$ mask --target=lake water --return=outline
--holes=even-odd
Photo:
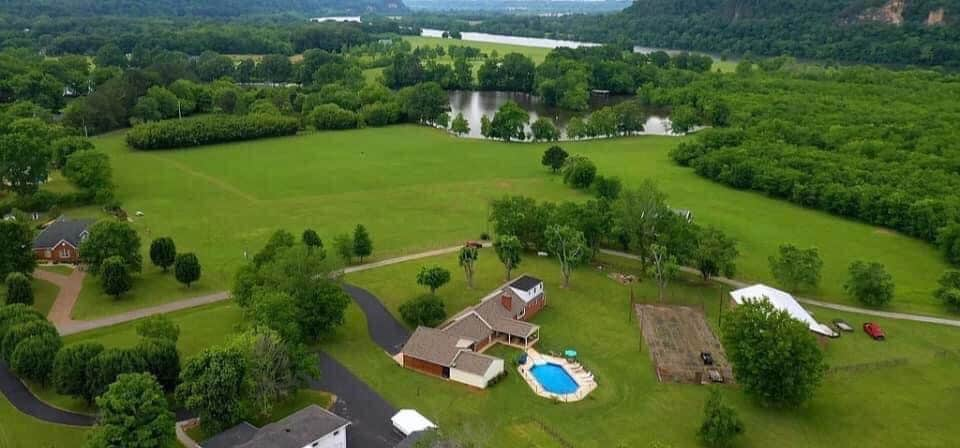
[[[499,108],[508,101],[513,100],[530,113],[530,124],[540,117],[550,118],[563,131],[571,118],[579,115],[583,117],[588,116],[589,112],[574,112],[545,105],[538,96],[519,92],[463,91],[450,91],[449,95],[451,112],[451,119],[459,113],[463,114],[465,119],[469,122],[470,132],[467,136],[471,138],[483,138],[481,131],[481,120],[484,115],[491,119]],[[674,135],[670,130],[670,119],[661,111],[650,111],[645,124],[643,135]],[[590,110],[595,110],[601,107],[615,104],[630,98],[629,96],[607,95],[593,95],[590,101]],[[527,125],[528,135],[530,130]]]
[[[330,21],[335,22],[350,22],[361,23],[362,21],[360,16],[326,16],[324,17],[317,17],[309,19],[312,22],[326,22]]]
[[[521,37],[483,33],[469,32],[463,32],[461,40],[466,41],[495,43],[552,49],[562,47],[572,48],[598,46],[601,44],[594,43],[538,38]],[[422,29],[421,36],[428,37],[442,37],[443,30],[431,29]]]

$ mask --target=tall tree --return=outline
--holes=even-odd
[[[735,274],[735,261],[739,254],[736,241],[714,227],[706,227],[698,235],[696,247],[693,254],[693,260],[704,281],[718,275],[723,275],[729,278]]]
[[[169,267],[173,266],[177,255],[175,243],[171,237],[161,237],[155,239],[151,242],[149,254],[152,262],[155,266],[160,267],[165,273]]]
[[[167,315],[159,314],[139,320],[136,326],[136,332],[138,336],[145,338],[151,338],[165,340],[175,343],[178,341],[180,330],[179,326],[171,319]]]
[[[85,397],[98,397],[106,391],[109,385],[113,383],[120,374],[129,373],[140,373],[146,371],[146,365],[139,351],[132,348],[110,348],[102,351],[91,360],[86,371],[87,383]]]
[[[554,253],[559,262],[563,279],[563,287],[567,289],[574,268],[587,259],[589,252],[589,248],[584,237],[582,232],[566,225],[552,225],[547,228],[545,233],[550,251]]]
[[[137,344],[136,349],[144,361],[145,371],[153,375],[165,391],[173,392],[177,385],[179,379],[180,369],[180,358],[175,342],[167,339],[147,338],[142,340]]]
[[[698,431],[698,437],[707,447],[720,448],[726,448],[732,445],[735,438],[744,432],[744,426],[733,408],[724,403],[719,389],[711,388],[709,396],[704,408],[704,419]]]
[[[323,250],[323,243],[317,232],[311,229],[305,229],[301,237],[301,242],[306,245],[306,246],[315,250]]]
[[[85,444],[87,448],[129,447],[144,448],[168,446],[175,443],[174,414],[169,408],[162,389],[153,376],[146,373],[132,373],[119,375],[116,382],[110,385],[106,392],[96,400],[100,411],[98,421]]]
[[[94,342],[82,342],[68,345],[58,351],[54,360],[52,374],[52,383],[58,393],[83,398],[87,403],[92,404],[95,397],[89,394],[88,382],[88,368],[93,359],[104,350],[103,344]]]
[[[130,272],[140,273],[142,265],[142,257],[140,253],[140,239],[135,230],[129,224],[110,220],[101,220],[89,227],[89,236],[81,243],[80,252],[80,260],[88,266],[89,271],[95,274],[100,274],[102,263],[110,257],[120,257]]]
[[[191,284],[199,280],[201,276],[201,266],[199,260],[195,254],[191,253],[186,253],[182,254],[177,254],[174,267],[176,280],[189,288]]]
[[[464,271],[467,279],[468,288],[473,288],[473,278],[479,256],[479,251],[476,247],[466,246],[460,249],[458,257],[458,262],[460,266]]]
[[[665,291],[670,281],[675,278],[679,271],[679,266],[675,256],[670,253],[666,247],[658,244],[654,244],[650,246],[648,274],[655,279],[658,289],[658,299],[661,303],[664,301]]]
[[[314,343],[321,340],[325,336],[329,335],[336,327],[344,323],[346,309],[351,302],[350,298],[339,285],[331,281],[325,280],[315,280],[315,285],[302,291],[295,295],[298,309],[301,329],[307,342]]]
[[[562,169],[563,179],[564,183],[578,189],[587,189],[592,185],[596,177],[597,167],[592,161],[585,157],[580,155],[575,155],[567,158]]]
[[[113,296],[117,299],[124,293],[130,290],[132,286],[132,280],[127,265],[122,257],[118,256],[113,256],[103,261],[100,272],[101,286],[105,294]]]
[[[28,305],[33,305],[34,301],[34,294],[31,282],[29,278],[23,274],[18,272],[13,272],[8,274],[5,281],[6,291],[6,304],[22,303]]]
[[[632,189],[624,190],[612,206],[615,231],[625,238],[631,251],[641,257],[641,262],[645,271],[648,261],[649,247],[657,241],[660,216],[670,212],[665,202],[666,197],[651,180],[645,180],[638,189]]]
[[[14,272],[29,273],[33,271],[36,265],[36,261],[32,251],[33,243],[33,233],[27,221],[19,220],[8,221],[0,220],[0,278],[6,278],[8,274]]]
[[[316,377],[319,373],[315,356],[299,345],[292,344],[270,329],[260,327],[256,327],[232,339],[229,344],[243,353],[248,364],[244,400],[252,413],[262,417],[268,416],[276,404],[293,395],[301,387],[305,386],[310,378]]]
[[[523,244],[516,236],[510,235],[498,235],[493,245],[495,251],[499,259],[504,266],[506,279],[508,281],[510,280],[512,271],[518,267],[521,261],[521,255],[523,248]]]
[[[436,290],[450,281],[451,276],[449,271],[439,266],[428,267],[422,266],[416,277],[416,280],[419,285],[427,287],[430,291],[430,295],[435,295]]]
[[[555,145],[548,148],[544,153],[541,160],[541,164],[550,168],[556,174],[564,165],[569,155],[564,149]]]
[[[47,136],[34,134],[27,129],[11,129],[10,131],[0,135],[0,190],[9,190],[21,195],[29,195],[35,193],[39,188],[40,183],[46,181],[49,174],[49,167],[52,158],[45,142],[40,139]]]
[[[893,298],[895,285],[892,277],[881,263],[873,262],[869,263],[857,260],[849,266],[849,277],[844,286],[845,291],[862,303],[869,306],[877,307],[887,305]]]
[[[941,276],[938,281],[939,287],[934,291],[934,296],[945,304],[946,306],[955,311],[960,310],[960,270],[946,270]]]
[[[446,318],[445,304],[440,298],[430,294],[424,294],[401,304],[398,310],[406,323],[414,328],[420,326],[435,327],[443,322]]]
[[[369,234],[363,225],[358,224],[354,229],[353,238],[353,254],[359,258],[359,262],[362,263],[364,257],[368,257],[372,254],[373,244]]]
[[[248,365],[244,354],[241,350],[234,348],[213,347],[205,349],[187,362],[181,373],[181,382],[176,391],[176,397],[187,409],[196,413],[203,423],[206,432],[216,433],[235,424],[242,419],[242,401],[247,383]]]
[[[777,255],[768,258],[771,272],[778,281],[792,291],[815,288],[818,284],[823,263],[816,248],[801,249],[792,244],[783,244],[779,246]]]
[[[822,380],[826,369],[822,353],[806,324],[793,318],[784,310],[778,310],[765,298],[756,298],[737,307],[724,319],[722,332],[724,348],[732,365],[738,383],[743,387],[745,392],[767,405],[786,407],[796,407],[811,398]]]
[[[48,384],[53,367],[55,356],[62,345],[61,336],[48,333],[29,337],[18,343],[10,356],[10,369],[22,379],[36,382],[42,385]]]
[[[337,235],[334,239],[334,247],[336,252],[346,264],[350,264],[354,255],[354,245],[352,237],[349,234],[346,233]]]
[[[451,126],[451,131],[460,136],[468,134],[471,130],[468,122],[464,117],[462,113],[458,113],[452,121]]]

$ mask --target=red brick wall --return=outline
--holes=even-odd
[[[521,320],[528,321],[540,311],[544,307],[546,303],[545,294],[541,294],[538,298],[530,302],[526,306],[526,312]]]
[[[78,260],[78,255],[77,250],[68,244],[62,242],[50,250],[49,251],[49,256],[47,255],[48,249],[34,249],[35,258],[52,262],[63,263],[76,263]]]
[[[490,341],[488,339],[484,339],[479,341],[474,344],[474,351],[479,352],[489,345]]]
[[[443,377],[444,367],[439,365],[405,355],[403,358],[403,363],[404,367],[424,373],[440,377]]]

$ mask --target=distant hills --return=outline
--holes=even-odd
[[[29,17],[41,15],[91,16],[102,15],[129,16],[137,17],[156,16],[236,17],[246,15],[262,15],[291,13],[307,15],[334,15],[347,14],[356,15],[373,13],[384,14],[394,14],[408,11],[401,0],[1,0],[0,5],[0,13]]]

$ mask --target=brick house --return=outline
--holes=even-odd
[[[69,263],[76,264],[79,260],[79,248],[81,243],[88,235],[88,227],[93,224],[94,220],[72,220],[62,216],[41,231],[34,240],[33,247],[34,257],[39,260],[54,263]]]
[[[534,345],[539,339],[539,326],[526,322],[546,306],[546,299],[542,281],[531,276],[523,275],[482,299],[479,304],[463,310],[438,328],[418,327],[402,349],[402,363],[404,367],[424,373],[464,383],[479,388],[485,388],[491,380],[505,371],[503,359],[481,354],[492,345],[498,343],[524,348]]]

